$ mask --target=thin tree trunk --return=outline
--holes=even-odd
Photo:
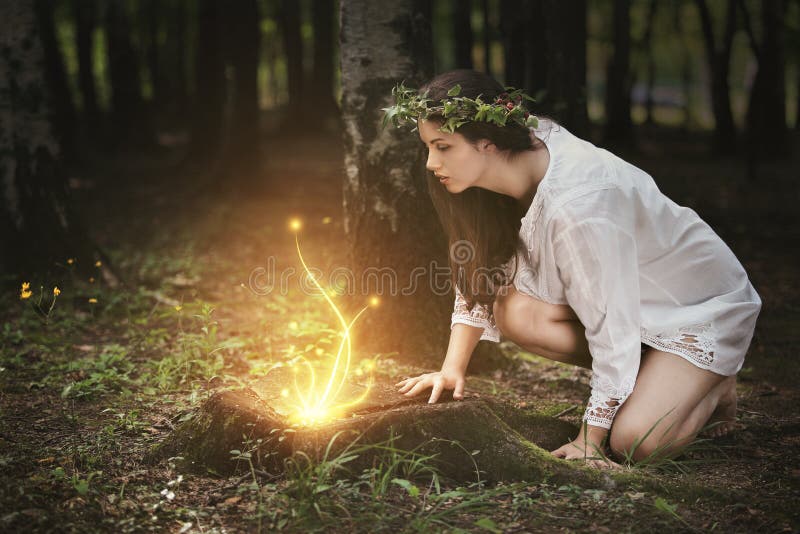
[[[488,0],[481,0],[481,8],[483,27],[482,37],[484,54],[484,71],[491,76],[492,75],[491,66],[491,41],[490,18],[490,10]]]
[[[60,49],[55,35],[54,8],[51,2],[44,0],[35,0],[38,23],[40,27],[40,37],[43,47],[47,81],[52,99],[53,124],[64,154],[69,158],[73,157],[75,153],[74,139],[75,127],[75,110]]]
[[[231,138],[229,143],[233,158],[230,163],[249,168],[258,162],[259,138],[258,71],[260,56],[260,15],[257,0],[243,0],[237,3],[236,8],[227,11],[229,24],[227,28],[228,44],[227,49],[230,62],[234,69],[234,84],[235,91],[232,98],[233,107],[230,126]]]
[[[658,7],[658,0],[650,0],[645,31],[643,38],[643,46],[645,47],[646,61],[646,100],[645,104],[646,114],[646,124],[650,125],[654,125],[654,100],[653,95],[655,83],[655,60],[653,50],[652,40],[655,20]]]
[[[715,121],[714,138],[713,142],[715,151],[719,153],[735,153],[737,149],[737,135],[730,100],[730,90],[728,81],[733,40],[736,30],[736,7],[735,0],[728,0],[725,30],[721,47],[717,46],[710,12],[705,0],[696,0],[702,26],[708,66],[711,74],[711,101]]]
[[[557,0],[545,0],[543,5],[546,24],[547,54],[548,63],[546,111],[562,121],[575,135],[584,136],[588,134],[588,120],[586,90],[586,0],[576,0],[569,2]]]
[[[454,4],[453,24],[454,32],[454,55],[456,68],[473,69],[472,48],[473,50],[473,35],[471,23],[471,18],[472,0],[453,0]]]
[[[631,106],[630,49],[630,0],[614,0],[613,17],[614,52],[607,69],[606,93],[605,98],[606,118],[605,137],[606,141],[627,142],[632,138]]]
[[[501,24],[503,28],[503,35],[505,74],[505,84],[518,88],[523,88],[525,83],[525,67],[526,63],[525,44],[525,28],[524,5],[522,0],[504,0],[501,4]]]
[[[306,92],[304,75],[303,56],[303,43],[300,28],[301,23],[299,3],[293,0],[282,0],[279,12],[279,23],[282,33],[287,64],[290,118],[288,125],[295,124],[302,107]]]
[[[192,135],[191,146],[187,157],[188,163],[202,167],[219,159],[222,144],[225,92],[224,63],[220,22],[221,17],[220,6],[216,0],[200,0],[198,8],[197,35],[195,50],[195,93],[192,99]]]
[[[98,126],[99,114],[95,85],[93,62],[93,33],[97,22],[96,3],[92,0],[73,0],[72,7],[76,25],[75,37],[78,62],[78,77],[81,94],[83,115],[90,131],[94,131]]]
[[[397,350],[407,357],[419,358],[441,348],[441,341],[446,338],[449,314],[452,310],[452,298],[433,295],[427,276],[415,281],[416,287],[406,293],[398,291],[409,286],[416,268],[429,268],[431,260],[443,261],[447,246],[426,191],[424,156],[416,133],[401,130],[376,128],[376,111],[391,104],[390,92],[393,85],[404,80],[408,86],[417,86],[433,72],[430,22],[417,1],[401,0],[385,4],[364,0],[342,0],[340,7],[340,28],[345,154],[344,219],[352,266],[359,281],[371,269],[389,269],[396,282],[395,289],[387,288],[380,311],[366,317],[358,330],[372,333],[362,339],[357,333],[355,341],[366,350]]]
[[[59,143],[53,131],[49,113],[53,102],[46,79],[45,54],[33,3],[26,0],[4,0],[0,6],[0,90],[0,160],[0,267],[4,272],[29,277],[35,273],[55,272],[55,262],[70,257],[78,257],[80,267],[90,267],[99,256],[71,208],[64,173],[59,162]]]
[[[113,128],[117,138],[138,143],[148,142],[146,123],[144,119],[139,60],[131,42],[132,31],[124,0],[108,0],[106,7],[106,32],[108,55],[108,66],[111,84]]]
[[[164,98],[163,89],[164,81],[160,65],[159,42],[159,26],[161,18],[159,10],[160,1],[156,0],[148,0],[144,8],[146,12],[146,58],[152,89],[152,109],[157,116],[163,102]]]
[[[547,24],[544,13],[543,0],[527,0],[524,5],[525,18],[531,26],[526,33],[525,50],[526,64],[524,86],[531,95],[541,100],[536,105],[537,109],[545,104],[547,97],[548,63],[547,40],[545,29]]]

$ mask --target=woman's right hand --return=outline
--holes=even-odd
[[[400,387],[399,392],[408,397],[413,397],[418,395],[427,389],[432,388],[431,395],[428,402],[432,404],[437,402],[441,394],[445,389],[450,390],[454,390],[453,397],[456,401],[463,399],[465,380],[464,374],[457,371],[452,371],[443,369],[442,371],[424,374],[414,377],[406,379],[396,384],[396,386]]]

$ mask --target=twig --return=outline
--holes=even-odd
[[[571,412],[577,409],[578,405],[573,405],[563,410],[554,416],[552,417],[557,418],[558,418]]]

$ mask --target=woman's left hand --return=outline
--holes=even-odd
[[[570,443],[566,444],[551,452],[552,456],[568,460],[585,460],[586,464],[592,467],[603,469],[617,469],[621,467],[620,465],[606,457],[601,446],[591,441],[585,441],[582,435]]]

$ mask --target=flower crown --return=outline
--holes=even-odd
[[[415,125],[412,131],[416,131],[418,121],[427,119],[429,115],[440,115],[445,119],[439,131],[454,133],[456,129],[468,122],[482,122],[493,123],[499,126],[505,126],[510,122],[526,127],[538,127],[538,118],[527,111],[523,105],[524,100],[535,102],[535,100],[520,89],[505,87],[506,91],[498,95],[494,102],[484,102],[479,94],[475,99],[459,96],[462,88],[458,83],[448,91],[447,97],[438,102],[427,98],[427,92],[420,95],[417,91],[400,83],[391,90],[396,105],[384,109],[383,128],[391,121],[396,128],[410,123]]]

